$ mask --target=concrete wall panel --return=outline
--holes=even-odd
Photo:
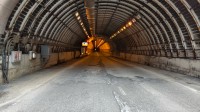
[[[75,58],[75,54],[74,51],[72,52],[62,52],[58,54],[59,53],[52,53],[49,58],[49,59],[46,60],[42,59],[41,58],[40,54],[37,54],[37,58],[33,60],[31,60],[30,61],[29,56],[28,54],[24,54],[23,53],[22,58],[21,62],[17,63],[10,63],[9,66],[9,72],[8,76],[9,80],[11,80],[21,76],[25,74],[31,73],[35,71],[37,71],[41,69],[53,66],[60,63],[66,62]],[[80,57],[80,52],[78,51],[76,51],[76,57]],[[2,77],[0,77],[0,82],[1,80],[0,84],[2,81]],[[2,72],[0,75],[2,76]]]
[[[80,55],[80,51],[76,51],[75,56],[75,58],[79,58],[81,54]]]
[[[196,77],[200,77],[200,60],[182,59],[178,58],[174,58],[158,57],[150,56],[138,55],[126,53],[120,53],[120,55],[117,55],[116,53],[112,56],[119,58],[127,60],[132,62],[146,65],[171,71],[179,73]]]
[[[43,64],[45,65],[43,65],[45,68],[48,67],[58,64],[59,60],[58,55],[58,53],[55,53],[51,54],[51,55],[47,61],[45,62],[44,60]]]
[[[37,58],[34,60],[29,60],[29,56],[28,54],[24,54],[23,56],[22,54],[22,61],[18,63],[10,63],[9,66],[9,76],[8,74],[9,78],[8,76],[9,79],[13,79],[17,77],[19,77],[24,74],[33,72],[34,71],[40,70],[42,67],[41,68],[42,63],[40,59],[41,58]],[[37,57],[40,57],[40,54],[37,54]]]

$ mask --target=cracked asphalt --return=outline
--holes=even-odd
[[[46,69],[24,76],[13,81],[7,85],[0,85],[0,112],[200,112],[200,80],[192,77],[166,71],[142,65],[132,63],[121,60],[98,53],[94,53],[89,56],[60,65]]]

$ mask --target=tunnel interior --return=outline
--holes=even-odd
[[[0,23],[0,33],[1,41],[3,74],[7,74],[8,64],[8,57],[11,53],[11,51],[22,51],[22,54],[28,54],[30,50],[40,54],[42,45],[47,45],[51,47],[51,52],[56,53],[68,51],[80,51],[82,42],[89,41],[88,51],[94,51],[94,49],[103,52],[109,52],[116,55],[122,55],[119,53],[125,53],[143,56],[148,56],[173,58],[184,59],[198,60],[200,57],[200,0],[108,0],[58,0],[0,0],[0,14],[1,18]]]
[[[72,50],[80,47],[83,40],[92,37],[96,37],[102,34],[104,38],[109,39],[116,45],[116,51],[130,52],[135,54],[171,57],[186,58],[194,58],[196,59],[200,57],[199,48],[200,47],[199,40],[200,35],[199,8],[199,0],[139,0],[135,1],[129,0],[124,1],[118,0],[112,0],[108,1],[104,0],[74,0],[66,1],[62,0],[58,1],[54,0],[31,0],[33,1],[25,0],[17,0],[11,3],[4,0],[1,4],[1,12],[2,16],[1,25],[1,33],[2,43],[7,44],[10,39],[14,39],[14,44],[20,44],[20,50],[28,47],[27,51],[33,49],[34,45],[37,47],[42,44],[48,44],[53,46],[53,52],[58,52],[68,50]]]
[[[0,0],[0,112],[200,112],[200,17],[200,0]]]

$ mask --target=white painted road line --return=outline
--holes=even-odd
[[[121,112],[131,112],[131,110],[129,106],[128,106],[126,102],[125,102],[121,99],[120,99],[119,95],[115,92],[113,92],[115,98],[120,108]]]
[[[120,90],[120,91],[122,95],[126,96],[127,95],[124,90],[120,87],[117,88]]]
[[[199,93],[199,91],[191,87],[183,85],[183,84],[176,82],[174,83],[178,84],[179,84],[179,85],[184,87],[194,92]]]

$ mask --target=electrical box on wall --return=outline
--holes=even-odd
[[[29,59],[32,60],[36,59],[36,52],[34,51],[29,51]]]
[[[41,45],[41,54],[42,58],[49,58],[49,57],[51,54],[51,47],[47,45]]]
[[[22,61],[21,60],[22,55],[22,51],[11,51],[11,62],[14,63]]]

